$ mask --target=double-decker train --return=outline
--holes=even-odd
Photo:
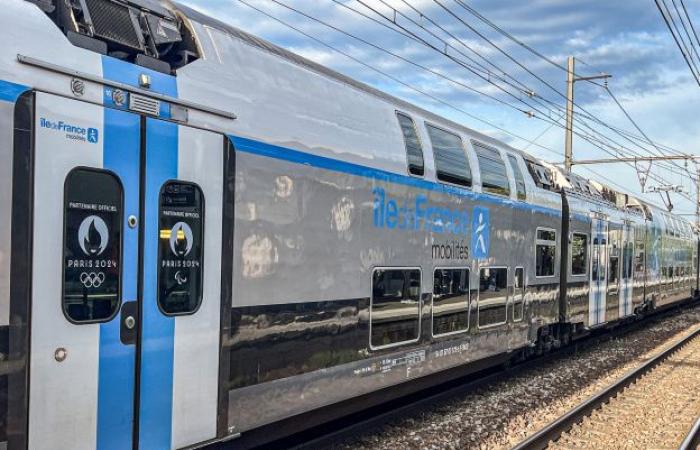
[[[698,235],[690,223],[631,196],[555,168],[501,142],[374,89],[176,3],[140,0],[3,0],[0,14],[0,291],[0,449],[175,449],[226,441],[234,448],[258,444],[425,386],[428,382],[551,349],[599,327],[608,327],[698,295]]]

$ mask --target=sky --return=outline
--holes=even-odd
[[[576,76],[611,74],[608,84],[610,91],[647,137],[658,145],[648,144],[603,86],[581,81],[575,83],[575,125],[580,133],[603,132],[611,156],[670,152],[658,144],[684,154],[700,155],[700,90],[653,0],[526,0],[180,0],[187,5],[354,78],[519,148],[551,163],[564,161],[564,128],[552,123],[561,117],[565,103],[566,73],[560,66],[566,66],[568,55],[576,58]],[[574,172],[637,195],[655,204],[664,205],[659,193],[642,192],[636,168],[618,163],[592,166],[574,166]],[[647,189],[667,183],[680,186],[694,200],[696,189],[688,174],[697,172],[694,163],[677,162],[678,168],[639,162],[637,168],[663,180],[647,180]],[[578,136],[574,136],[574,159],[610,158],[609,154]],[[670,196],[676,213],[694,214],[695,203],[676,193]],[[700,0],[683,0],[689,14],[700,33]],[[469,8],[549,60],[536,56],[474,15]],[[641,137],[622,136],[601,123]],[[400,33],[411,33],[420,43]],[[321,44],[300,31],[326,44]]]

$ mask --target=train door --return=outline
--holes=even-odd
[[[630,222],[624,222],[622,234],[622,268],[620,288],[619,318],[631,315],[633,312],[632,304],[634,280],[633,279],[634,272],[633,268],[635,249],[635,230]]]
[[[32,255],[28,429],[28,449],[176,449],[216,437],[220,314],[222,214],[224,138],[218,134],[43,93],[35,93],[33,178]]]
[[[591,234],[592,238],[591,255],[591,262],[589,298],[589,326],[593,326],[604,323],[606,319],[607,281],[607,260],[608,222],[602,219],[597,218],[593,218]]]

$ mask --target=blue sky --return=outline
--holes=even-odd
[[[182,0],[185,4],[339,71],[480,131],[496,137],[548,161],[563,161],[564,131],[545,119],[559,117],[555,105],[564,106],[564,99],[556,91],[565,92],[565,73],[512,42],[470,14],[454,0],[278,0],[283,3],[445,76],[437,76],[285,8],[271,0],[244,0],[250,4],[444,102],[440,103],[369,69],[250,8],[238,0]],[[577,57],[576,73],[589,76],[602,71],[613,75],[609,82],[611,90],[644,132],[653,140],[682,152],[700,155],[700,95],[700,91],[652,0],[605,1],[601,0],[461,0],[497,25],[559,64],[565,65],[567,55]],[[433,49],[421,45],[347,9],[352,8],[388,24],[369,7],[391,18],[397,10],[397,23],[417,34],[435,47],[445,48],[443,40],[449,42],[448,53],[465,62],[465,54],[493,72],[508,73],[511,84],[536,92],[540,105],[505,83],[499,85],[515,94],[511,96]],[[602,87],[582,82],[576,84],[576,103],[587,112],[610,125],[639,134]],[[576,173],[605,182],[604,177],[654,203],[661,204],[659,194],[642,194],[635,170],[622,164],[594,166],[595,175],[582,165],[573,169]],[[651,172],[681,186],[694,197],[694,188],[681,161],[675,173],[653,164]],[[610,157],[583,139],[574,138],[574,158]],[[595,129],[606,133],[622,146],[645,154],[647,150],[602,127],[596,125]],[[700,0],[684,0],[694,22],[700,27]],[[675,211],[682,213],[694,212],[694,204],[674,194]],[[471,26],[540,78],[534,77],[467,27]],[[503,102],[530,111],[520,100],[526,101],[540,110],[533,119]],[[499,127],[528,140],[537,139],[534,145],[505,133]],[[477,89],[497,100],[472,92],[469,88]],[[431,24],[431,20],[440,25],[444,31]],[[426,29],[438,35],[440,40],[429,34]],[[492,125],[486,124],[471,116],[479,117]],[[650,181],[648,186],[660,184]]]

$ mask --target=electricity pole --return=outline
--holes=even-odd
[[[575,57],[569,56],[567,62],[567,93],[566,116],[565,155],[565,170],[571,171],[573,152],[573,142],[574,98],[574,85],[576,81],[585,81],[599,79],[607,79],[612,76],[608,74],[603,74],[585,77],[575,77]]]
[[[567,172],[571,171],[573,136],[573,117],[574,95],[574,84],[575,62],[575,57],[569,56],[567,63],[567,92],[566,115],[566,125],[565,148],[565,168]]]
[[[700,167],[696,162],[696,167],[698,176],[698,180],[696,183],[696,224],[699,229],[700,229]]]

